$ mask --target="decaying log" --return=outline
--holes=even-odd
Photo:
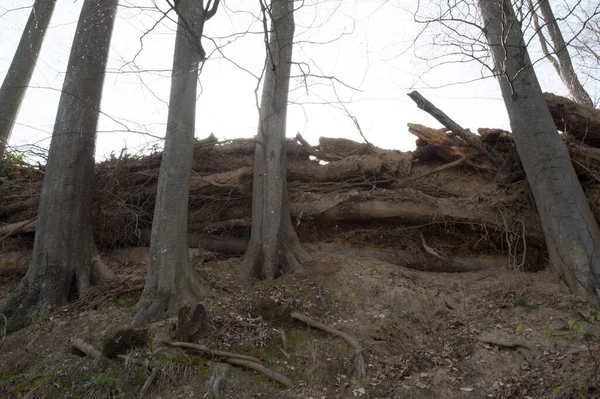
[[[499,168],[494,179],[494,182],[499,185],[507,185],[519,180],[525,179],[526,177],[525,173],[518,154],[516,147],[513,146],[509,151],[507,156],[503,164]]]
[[[477,168],[488,170],[496,170],[496,165],[487,158],[481,156],[477,157],[479,151],[475,148],[464,145],[460,140],[447,134],[445,129],[434,129],[421,125],[408,123],[409,132],[426,142],[434,149],[439,157],[450,162],[465,157],[469,158],[467,163]]]
[[[298,320],[309,325],[310,326],[321,330],[336,336],[342,339],[355,350],[356,356],[356,365],[358,377],[362,379],[366,377],[366,364],[363,355],[364,349],[356,339],[348,334],[325,324],[314,320],[307,316],[294,311],[291,315],[292,319]]]
[[[366,143],[359,143],[348,139],[340,138],[321,137],[319,140],[319,147],[321,152],[330,159],[338,158],[339,159],[350,156],[357,155],[363,155],[376,154],[376,148]]]
[[[567,98],[555,95],[551,93],[544,93],[545,99],[557,129],[570,135],[575,137],[580,142],[595,147],[600,147],[600,110],[590,106],[579,104]]]
[[[441,257],[436,257],[426,253],[416,255],[408,251],[364,247],[360,248],[345,247],[332,244],[310,244],[306,243],[305,246],[311,250],[354,257],[373,258],[388,263],[417,270],[429,272],[457,273],[478,271],[490,269],[499,269],[508,265],[508,260],[507,256],[483,255],[473,257],[455,256],[449,256],[447,262]]]
[[[502,164],[502,157],[493,149],[481,142],[479,137],[468,130],[463,128],[415,90],[407,95],[416,103],[418,107],[430,114],[444,126],[464,140],[470,147],[477,149],[480,153],[484,154],[491,160],[493,164],[498,165]]]

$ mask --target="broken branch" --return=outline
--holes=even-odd
[[[170,346],[184,348],[193,349],[210,354],[214,356],[218,356],[223,357],[230,359],[236,359],[253,362],[260,364],[261,360],[251,356],[236,354],[228,352],[210,349],[203,345],[196,344],[184,342],[166,342]]]

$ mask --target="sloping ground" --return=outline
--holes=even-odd
[[[222,358],[174,349],[153,357],[149,355],[167,339],[176,339],[173,319],[152,325],[148,344],[129,353],[134,357],[159,369],[158,378],[144,397],[160,398],[209,397],[216,377],[220,376],[221,397],[234,398],[548,398],[598,398],[598,368],[600,364],[599,317],[544,272],[525,273],[500,269],[458,274],[422,273],[374,260],[318,253],[305,269],[270,283],[241,283],[232,278],[240,259],[210,260],[214,254],[194,251],[195,266],[200,275],[212,288],[205,304],[210,319],[208,335],[199,342],[211,348],[255,356],[268,367],[292,379],[293,388],[287,389],[258,373],[222,363]],[[149,373],[146,367],[105,358],[95,360],[72,352],[71,341],[78,337],[100,349],[114,331],[127,327],[143,282],[146,251],[142,248],[119,251],[106,257],[119,276],[85,301],[52,310],[45,316],[31,315],[34,324],[7,337],[0,349],[0,397],[63,398],[136,398]],[[366,379],[356,378],[355,351],[340,339],[292,320],[289,312],[297,311],[352,335],[360,341],[367,366]],[[0,296],[4,297],[17,280],[2,280]]]

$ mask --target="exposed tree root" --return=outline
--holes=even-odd
[[[196,344],[185,342],[165,342],[170,346],[183,348],[194,349],[215,356],[224,357],[228,359],[236,359],[248,361],[257,363],[261,363],[261,360],[251,356],[242,355],[223,351],[215,350],[209,348],[203,345]]]
[[[267,376],[273,380],[283,385],[288,388],[292,388],[292,384],[290,379],[272,370],[267,368],[260,364],[251,361],[236,359],[238,358],[229,358],[225,361],[230,364],[245,367],[259,372]]]
[[[150,375],[149,375],[141,389],[139,394],[139,398],[142,399],[152,383],[155,379],[158,373],[158,369],[156,368],[152,368]]]
[[[348,334],[320,322],[316,321],[305,315],[295,312],[290,315],[294,319],[305,323],[312,327],[325,331],[342,339],[356,351],[356,366],[359,379],[366,377],[366,364],[363,355],[364,349],[356,339]]]

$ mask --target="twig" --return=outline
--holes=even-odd
[[[471,157],[464,156],[454,161],[434,168],[432,168],[427,170],[422,173],[413,176],[409,176],[394,183],[395,186],[399,186],[422,178],[439,172],[462,164]]]
[[[234,358],[230,358],[225,361],[230,364],[245,367],[259,372],[267,376],[277,382],[291,389],[292,384],[290,379],[272,370],[267,368],[260,364],[252,361],[242,360]]]
[[[431,247],[427,244],[424,236],[422,232],[420,232],[421,241],[423,246],[426,251],[427,252],[433,256],[441,260],[446,262],[450,262],[451,261],[447,258],[441,255]]]
[[[251,356],[236,354],[228,352],[210,349],[204,345],[200,345],[191,343],[183,342],[166,342],[169,346],[177,347],[193,349],[207,353],[208,353],[214,356],[219,356],[224,357],[230,359],[236,359],[253,362],[258,364],[262,363],[261,360]]]
[[[320,322],[316,321],[305,315],[295,312],[291,314],[292,318],[305,323],[312,327],[319,329],[341,338],[356,351],[356,365],[359,378],[364,378],[366,375],[366,368],[364,358],[362,354],[364,349],[356,339],[348,334]]]
[[[77,338],[78,339],[74,339],[72,343],[72,347],[78,350],[86,355],[95,359],[100,359],[102,356],[101,352],[96,349],[92,345],[85,342],[81,339]]]
[[[152,383],[155,379],[158,373],[158,369],[156,368],[152,368],[151,374],[149,375],[141,389],[139,394],[139,398],[142,399],[144,395],[149,388]]]

